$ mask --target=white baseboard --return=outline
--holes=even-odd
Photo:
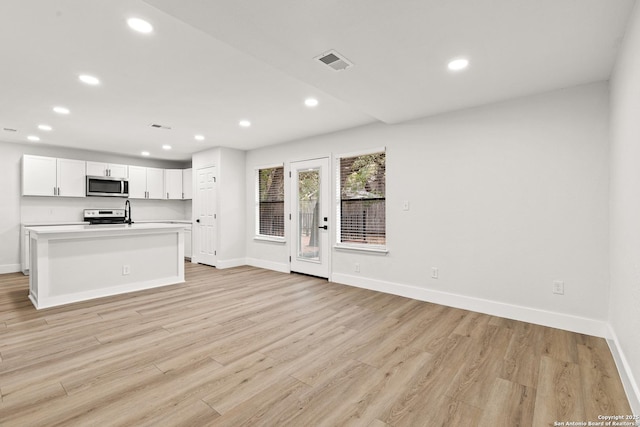
[[[9,264],[5,265],[0,265],[0,274],[4,274],[11,273],[20,272],[21,270],[21,264]]]
[[[364,288],[453,307],[526,322],[600,337],[609,338],[609,331],[608,324],[604,321],[565,314],[477,298],[426,289],[410,285],[382,281],[350,275],[334,273],[332,277],[333,282]]]
[[[609,334],[610,338],[607,341],[618,370],[624,388],[632,410],[633,414],[640,415],[640,385],[635,379],[627,359],[620,345],[614,329],[609,324]]]
[[[244,258],[236,258],[238,259],[222,260],[217,260],[216,263],[216,268],[221,269],[231,268],[236,267],[247,265],[246,259]]]
[[[111,287],[84,291],[63,295],[47,297],[40,295],[39,297],[30,292],[29,298],[34,305],[38,310],[72,303],[79,302],[121,294],[126,293],[135,292],[148,289],[177,284],[185,282],[184,276],[176,275],[177,276],[166,277],[139,282],[129,283]]]
[[[254,267],[266,269],[284,273],[289,273],[291,272],[289,264],[270,261],[260,260],[262,259],[247,258],[246,264]]]

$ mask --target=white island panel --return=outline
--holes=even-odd
[[[30,227],[32,271],[30,278],[30,298],[37,309],[161,286],[184,282],[184,232],[181,224],[135,224],[131,225],[93,226]]]

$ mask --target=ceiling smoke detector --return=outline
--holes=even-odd
[[[342,55],[334,50],[332,50],[314,58],[318,60],[328,66],[335,71],[342,71],[354,65]]]
[[[149,125],[150,127],[154,128],[167,130],[171,130],[171,127],[158,124],[153,123]]]

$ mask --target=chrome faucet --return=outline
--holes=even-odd
[[[131,215],[131,205],[129,200],[126,200],[125,203],[125,223],[130,224],[132,224],[133,223]]]

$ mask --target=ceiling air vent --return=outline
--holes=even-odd
[[[328,66],[335,71],[341,71],[354,65],[342,55],[335,51],[336,50],[331,50],[313,59],[316,59]]]
[[[158,124],[153,123],[149,125],[150,127],[160,129],[171,130],[171,127]]]
[[[11,132],[17,132],[17,130],[16,129],[8,128],[3,128],[4,131]]]

